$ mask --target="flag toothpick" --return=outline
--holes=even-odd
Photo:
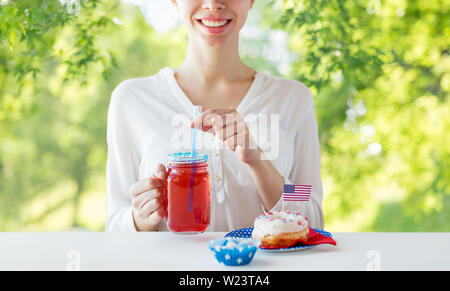
[[[284,205],[285,203],[283,202],[304,202],[309,201],[311,193],[312,187],[311,185],[302,185],[284,184],[283,189],[282,200],[282,204],[283,212],[285,209]]]

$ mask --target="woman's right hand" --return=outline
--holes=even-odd
[[[163,164],[159,164],[157,168],[150,178],[141,180],[134,183],[130,189],[129,193],[132,199],[133,217],[136,230],[141,231],[154,231],[158,229],[158,225],[165,216],[165,212],[162,198],[165,180],[167,174],[165,166]]]

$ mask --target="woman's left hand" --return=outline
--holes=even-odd
[[[246,125],[243,117],[233,108],[215,108],[213,109],[209,109],[199,114],[191,124],[191,128],[195,127],[203,131],[208,132],[214,135],[223,142],[226,147],[235,152],[238,158],[245,163],[249,165],[253,165],[261,160],[261,156],[262,152],[254,141]]]

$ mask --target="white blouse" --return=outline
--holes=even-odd
[[[107,231],[135,231],[129,188],[138,180],[149,178],[159,163],[167,164],[167,155],[174,152],[191,151],[191,130],[190,126],[194,106],[179,86],[174,76],[174,70],[170,68],[162,68],[156,75],[124,81],[113,91],[108,112],[107,140],[108,152],[106,171],[107,193]],[[310,226],[323,228],[322,197],[322,185],[320,175],[320,154],[317,123],[315,113],[314,99],[309,89],[301,82],[271,76],[258,72],[246,95],[236,110],[243,116],[253,138],[284,179],[286,184],[305,184],[312,185],[311,201],[296,203],[297,210],[309,218]],[[249,167],[238,159],[236,155],[211,134],[198,131],[197,150],[208,155],[208,171],[210,176],[211,222],[208,231],[230,231],[235,229],[253,226],[254,218],[263,213],[264,208]],[[271,211],[282,210],[281,198]],[[162,220],[159,230],[167,230],[166,222]]]

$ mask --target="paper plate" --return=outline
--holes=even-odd
[[[252,235],[253,227],[248,227],[250,228],[245,228],[234,230],[226,234],[224,237],[229,238],[235,237],[236,238],[252,238]],[[287,252],[305,250],[314,247],[314,245],[310,246],[306,245],[295,245],[295,246],[284,248],[271,249],[259,248],[260,251],[267,252]],[[325,236],[332,238],[332,234],[328,232],[320,229],[313,228],[315,231]]]

